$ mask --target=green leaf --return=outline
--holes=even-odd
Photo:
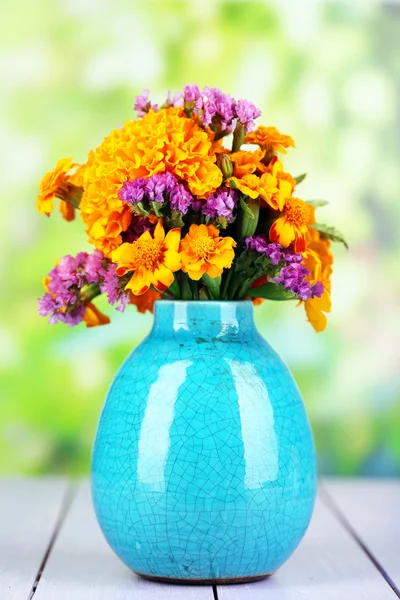
[[[165,222],[168,228],[168,229],[177,228],[181,228],[184,226],[184,222],[182,217],[182,213],[178,211],[172,211],[170,216],[166,216],[165,218]]]
[[[307,174],[305,173],[304,173],[296,177],[295,178],[296,184],[300,184],[305,179]]]
[[[238,189],[235,181],[231,179],[229,181],[229,186],[233,189],[235,190]]]
[[[188,275],[187,275],[183,273],[180,275],[182,276],[181,281],[181,295],[183,300],[192,300],[193,298],[192,292],[188,279]]]
[[[251,219],[255,219],[255,214],[254,216],[253,212],[247,203],[245,202],[244,197],[241,193],[239,196],[239,199],[240,205],[246,215],[247,216]]]
[[[153,201],[152,200],[151,205],[157,217],[162,217],[162,213],[160,211],[161,206],[162,208],[162,204],[158,202]]]
[[[306,202],[315,208],[326,206],[329,202],[325,200],[309,200]]]
[[[202,280],[208,289],[213,300],[218,300],[220,296],[221,279],[221,275],[215,278],[210,277],[207,273],[203,273]]]
[[[283,287],[277,284],[273,283],[269,283],[255,288],[251,288],[247,290],[246,295],[252,297],[256,297],[273,300],[279,301],[296,299],[296,296],[289,291],[284,289]]]
[[[142,202],[141,202],[134,204],[134,209],[135,213],[140,215],[141,216],[149,216],[150,213],[144,207],[144,206]]]
[[[343,236],[338,230],[325,224],[316,223],[311,226],[320,233],[322,238],[328,239],[334,242],[338,242],[343,243],[347,250],[348,249],[348,245]]]
[[[172,283],[169,287],[168,290],[174,297],[174,298],[179,299],[180,297],[180,289],[179,284],[176,278],[176,274],[174,277],[174,281]]]

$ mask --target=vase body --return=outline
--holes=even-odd
[[[154,326],[151,333],[126,359],[112,383],[100,419],[92,456],[92,491],[96,515],[107,541],[124,563],[134,571],[147,577],[194,582],[227,582],[256,579],[270,574],[282,565],[298,545],[310,521],[316,493],[316,465],[313,438],[301,397],[290,372],[254,327],[252,302],[192,302],[156,301]]]

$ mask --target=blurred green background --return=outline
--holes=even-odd
[[[308,177],[300,189],[305,199],[327,198],[330,204],[319,217],[345,232],[351,251],[335,246],[336,265],[333,280],[333,310],[327,330],[318,336],[306,322],[303,308],[266,302],[255,311],[259,329],[290,366],[303,393],[315,433],[321,473],[400,475],[400,321],[398,307],[400,292],[399,246],[400,134],[400,4],[371,3],[282,2],[271,3],[199,1],[189,2],[134,2],[127,0],[15,0],[2,10],[0,45],[1,215],[0,300],[0,473],[88,472],[91,444],[105,394],[118,365],[149,329],[153,318],[137,314],[133,308],[122,315],[112,310],[112,325],[95,329],[50,326],[37,316],[36,299],[42,292],[41,279],[61,255],[88,248],[81,221],[68,224],[55,212],[50,220],[35,213],[36,185],[60,156],[82,161],[109,131],[132,117],[133,96],[149,86],[154,100],[163,100],[166,90],[179,91],[186,82],[217,86],[237,97],[246,97],[263,109],[262,123],[275,126],[295,138],[297,149],[290,152],[284,163],[294,175],[307,171]]]

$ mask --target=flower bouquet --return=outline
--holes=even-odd
[[[273,127],[254,126],[261,111],[247,100],[236,100],[217,89],[190,85],[159,107],[151,102],[147,91],[135,101],[139,119],[128,121],[108,135],[82,166],[64,158],[42,179],[37,205],[39,212],[50,216],[56,198],[64,219],[71,220],[78,209],[94,252],[62,257],[45,280],[46,293],[39,301],[39,314],[72,326],[84,321],[88,327],[109,322],[92,301],[102,293],[120,312],[133,303],[141,313],[155,308],[155,323],[148,337],[127,357],[111,385],[99,423],[92,458],[92,487],[94,504],[99,523],[111,547],[132,570],[148,578],[193,583],[251,581],[271,574],[288,558],[302,538],[311,517],[316,491],[316,463],[313,439],[300,394],[287,368],[257,331],[253,321],[253,305],[266,300],[299,300],[315,330],[323,330],[330,310],[331,241],[344,241],[336,229],[315,222],[315,209],[324,203],[298,199],[297,188],[306,175],[294,177],[285,171],[279,156],[295,143]]]
[[[262,111],[246,100],[236,100],[217,89],[187,84],[183,93],[168,97],[162,107],[151,103],[148,91],[137,97],[135,107],[139,117],[112,131],[81,166],[63,158],[41,181],[37,207],[40,213],[49,216],[57,199],[62,216],[70,222],[78,209],[89,240],[95,251],[61,258],[44,281],[46,293],[39,301],[39,312],[53,323],[60,321],[72,326],[84,321],[88,327],[108,323],[110,319],[97,309],[93,301],[97,295],[106,294],[109,303],[122,312],[128,304],[135,304],[139,312],[152,311],[155,300],[165,298],[188,300],[233,300],[252,299],[255,305],[265,300],[297,299],[304,305],[308,319],[317,331],[324,330],[330,306],[332,260],[330,241],[344,241],[334,228],[316,222],[314,209],[326,203],[299,199],[297,188],[306,175],[294,177],[286,171],[279,156],[295,145],[293,139],[272,127],[254,126]]]

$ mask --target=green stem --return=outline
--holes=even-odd
[[[87,304],[88,303],[93,299],[98,296],[101,295],[100,287],[98,283],[94,283],[87,286],[83,287],[80,293],[80,299],[83,304]]]
[[[194,300],[198,300],[199,298],[199,282],[191,279],[189,277],[188,281],[192,294]]]
[[[230,281],[233,273],[234,268],[233,266],[230,268],[224,273],[223,280],[221,288],[221,298],[222,300],[227,299],[227,292]]]
[[[173,283],[169,286],[168,290],[175,299],[180,299],[180,290],[179,283],[177,277],[177,276],[175,273]]]
[[[232,153],[234,153],[240,150],[240,148],[244,141],[246,133],[245,128],[242,124],[238,123],[233,134]]]
[[[236,292],[237,289],[240,284],[237,280],[238,279],[231,279],[231,280],[228,287],[227,295],[227,299],[229,300],[233,300],[235,296]]]
[[[191,288],[188,280],[188,276],[182,272],[181,277],[181,296],[183,300],[192,300],[193,298]]]
[[[257,280],[258,278],[262,276],[259,272],[257,274],[248,279],[247,278],[241,286],[240,286],[236,296],[237,299],[240,299],[244,297],[249,295],[249,289],[253,282]]]

